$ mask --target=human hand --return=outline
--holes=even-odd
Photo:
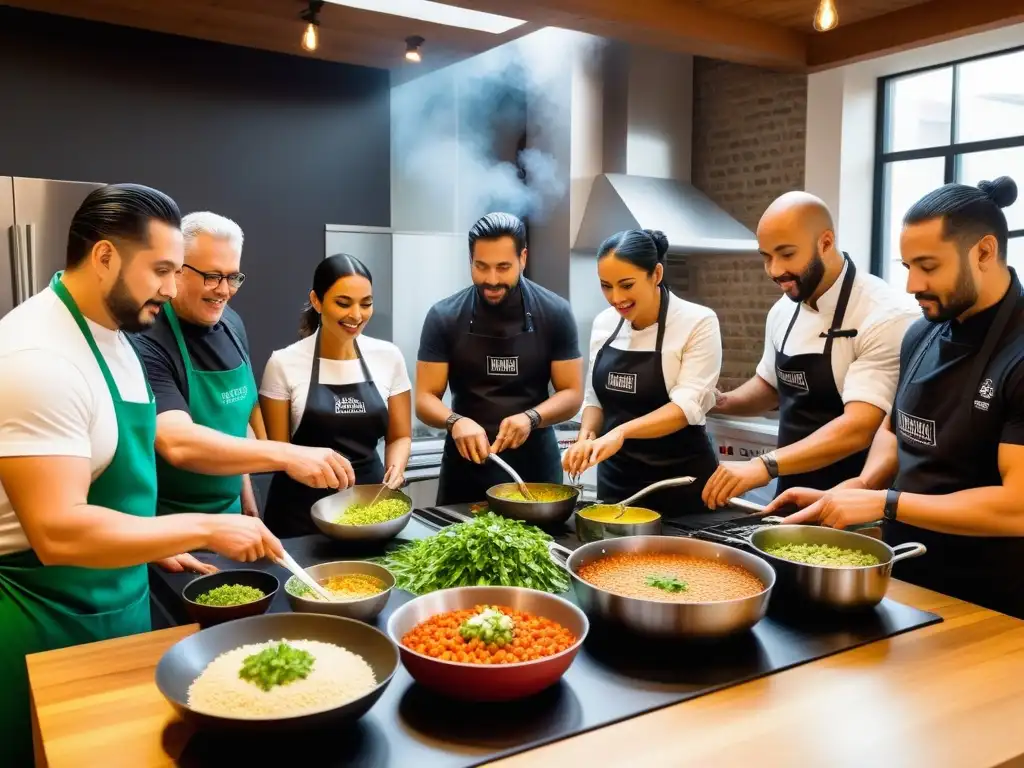
[[[218,514],[206,516],[207,537],[206,548],[238,562],[253,562],[264,557],[280,558],[283,554],[284,550],[278,538],[271,533],[260,519],[242,515]]]
[[[486,461],[490,453],[490,448],[485,429],[471,419],[464,417],[457,420],[450,432],[460,454],[464,459],[480,464]]]
[[[593,445],[593,439],[584,438],[578,440],[567,449],[562,459],[562,468],[571,475],[576,476],[581,475],[586,468]]]
[[[404,485],[405,481],[404,470],[394,465],[388,467],[383,479],[383,484],[392,490],[396,490],[400,488]]]
[[[302,446],[282,443],[285,448],[285,471],[293,479],[310,487],[322,489],[326,488],[343,490],[355,484],[355,473],[349,460],[332,449]]]
[[[507,417],[501,421],[497,437],[489,449],[491,453],[499,453],[506,449],[514,449],[520,447],[530,435],[532,428],[530,418],[524,412]]]
[[[702,493],[702,501],[711,510],[727,505],[731,498],[740,496],[750,490],[767,485],[771,478],[763,462],[756,458],[743,462],[725,462],[720,464],[706,484]]]
[[[181,573],[186,571],[198,573],[202,575],[207,575],[218,572],[217,566],[202,562],[189,553],[185,553],[155,561],[153,564],[170,573]]]
[[[788,506],[801,510],[816,502],[825,495],[827,491],[801,487],[789,488],[778,496],[767,505],[764,510],[764,515],[771,515]]]
[[[620,429],[616,428],[591,441],[586,463],[583,469],[588,469],[612,457],[621,449],[625,439],[624,433]]]
[[[826,492],[822,497],[805,508],[783,519],[783,524],[806,524],[815,523],[834,528],[846,528],[850,526],[876,522],[883,519],[886,495],[885,491],[853,489],[845,489]]]

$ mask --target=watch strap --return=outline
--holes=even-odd
[[[531,426],[531,430],[537,429],[540,425],[542,420],[538,412],[534,409],[530,409],[524,412],[528,417],[530,421]]]
[[[886,493],[884,512],[884,518],[886,521],[895,522],[897,519],[898,504],[901,492],[890,488]]]
[[[456,422],[463,418],[462,416],[454,412],[452,412],[449,416],[446,421],[446,431],[450,433]]]
[[[758,457],[764,465],[768,473],[770,478],[774,479],[779,477],[779,470],[775,453],[774,451],[759,455],[761,456]]]

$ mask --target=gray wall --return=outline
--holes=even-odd
[[[271,351],[295,340],[298,319],[316,263],[324,256],[326,223],[390,226],[390,201],[388,75],[387,71],[341,65],[0,7],[0,175],[114,182],[133,181],[157,187],[173,196],[185,212],[207,208],[236,219],[246,232],[242,266],[249,278],[233,303],[247,323],[258,378]]]

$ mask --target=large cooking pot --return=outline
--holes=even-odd
[[[841,610],[864,609],[876,606],[886,595],[894,562],[924,554],[927,548],[921,543],[905,543],[894,548],[875,538],[859,533],[827,527],[807,525],[773,525],[758,528],[747,538],[734,537],[707,531],[696,532],[698,536],[752,549],[771,564],[778,577],[778,593],[822,607]],[[814,565],[795,562],[770,555],[765,550],[787,544],[806,544],[827,545],[874,554],[880,562],[876,565],[855,567]]]
[[[589,617],[625,627],[631,631],[650,636],[675,639],[724,637],[748,630],[764,617],[776,578],[774,571],[765,560],[729,546],[677,536],[629,536],[589,543],[573,551],[556,544],[549,544],[553,559],[569,571],[578,603]],[[715,560],[746,569],[763,582],[764,588],[759,594],[740,599],[709,602],[668,602],[626,597],[599,588],[580,578],[578,572],[583,566],[609,556],[627,553],[668,553]]]
[[[537,693],[556,683],[571,665],[589,630],[589,623],[585,614],[565,599],[533,589],[505,586],[492,587],[480,586],[445,589],[423,595],[403,605],[390,616],[387,625],[388,636],[398,646],[403,664],[417,682],[443,695],[464,701],[493,702],[520,699]],[[576,643],[560,653],[530,661],[498,664],[475,664],[444,660],[420,653],[402,644],[402,638],[417,625],[439,614],[474,608],[479,605],[505,606],[556,622],[571,631],[576,636]]]

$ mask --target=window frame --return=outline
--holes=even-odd
[[[1024,130],[1020,135],[980,141],[957,142],[958,97],[960,66],[973,62],[1023,52],[1024,45],[1011,48],[896,73],[879,78],[877,83],[872,215],[871,254],[870,267],[871,273],[885,280],[886,198],[885,172],[888,165],[895,162],[920,159],[943,158],[945,163],[945,183],[956,182],[957,156],[985,151],[1024,147]],[[891,116],[889,83],[901,78],[948,68],[952,69],[951,85],[952,89],[949,144],[911,150],[885,151],[885,142]],[[1024,238],[1024,228],[1009,231],[1009,239]]]

